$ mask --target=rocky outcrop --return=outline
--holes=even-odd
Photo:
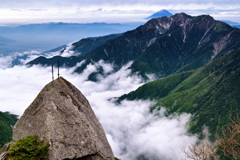
[[[7,152],[10,148],[11,147],[16,143],[12,141],[13,142],[6,143],[1,149],[0,156],[0,160],[7,160]]]
[[[26,136],[36,134],[38,138],[50,143],[49,154],[49,160],[79,159],[84,160],[114,160],[114,156],[103,129],[95,115],[88,101],[82,93],[74,86],[62,77],[46,85],[32,103],[25,111],[23,115],[13,128],[13,140],[17,140]]]

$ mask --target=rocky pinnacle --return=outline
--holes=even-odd
[[[49,160],[79,159],[84,160],[115,160],[114,156],[103,129],[92,109],[88,101],[82,93],[74,86],[63,78],[61,77],[53,81],[46,85],[31,104],[25,111],[20,119],[13,128],[13,140],[17,140],[26,136],[36,134],[38,138],[50,143],[49,154]]]

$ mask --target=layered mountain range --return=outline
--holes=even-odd
[[[45,51],[70,42],[76,41],[87,36],[97,36],[110,34],[115,33],[121,33],[135,28],[140,25],[139,22],[135,23],[126,23],[122,24],[116,23],[65,23],[59,22],[61,23],[46,23],[28,24],[17,26],[0,26],[0,54],[6,55],[15,52],[22,52],[34,50],[41,51]]]
[[[143,77],[147,78],[146,74],[154,73],[159,77],[164,77],[173,73],[187,71],[196,69],[229,52],[240,47],[240,30],[220,21],[216,21],[211,17],[207,15],[192,17],[183,13],[179,13],[169,18],[165,17],[150,20],[145,24],[133,30],[109,39],[109,36],[92,39],[88,39],[91,43],[100,42],[97,40],[106,38],[106,42],[103,44],[99,44],[87,51],[81,50],[81,46],[83,46],[83,39],[74,44],[73,51],[82,52],[79,56],[65,58],[57,56],[49,59],[42,57],[40,57],[28,63],[31,65],[35,64],[50,65],[54,62],[57,63],[56,59],[60,59],[61,65],[69,66],[73,66],[80,61],[85,60],[85,65],[76,69],[76,72],[80,72],[89,64],[103,60],[106,62],[115,64],[116,70],[130,61],[134,61],[131,66],[132,71],[140,73]],[[85,42],[84,45],[89,45],[89,42]]]
[[[229,116],[235,116],[239,113],[240,97],[239,79],[240,68],[239,64],[240,60],[240,30],[220,21],[216,21],[210,15],[204,15],[193,17],[181,12],[170,17],[155,18],[150,20],[145,24],[135,29],[122,34],[100,37],[83,39],[73,44],[72,50],[79,56],[65,57],[57,56],[50,58],[40,57],[28,63],[28,65],[40,64],[43,65],[57,65],[57,60],[60,60],[60,65],[71,67],[82,61],[85,63],[74,71],[80,73],[85,69],[88,64],[93,64],[101,60],[107,63],[114,64],[115,68],[112,72],[119,70],[125,64],[132,62],[130,68],[133,74],[138,74],[147,80],[149,74],[153,74],[160,79],[146,84],[134,91],[119,98],[118,103],[125,99],[131,100],[140,99],[149,99],[154,100],[158,103],[150,109],[161,109],[162,106],[167,108],[166,114],[187,112],[192,114],[189,131],[192,133],[200,133],[205,126],[209,127],[212,138],[219,130],[219,128],[229,122]],[[94,71],[88,79],[96,82],[98,74],[104,74],[100,66],[98,71]]]
[[[15,42],[13,40],[5,38],[5,37],[0,36],[0,46],[6,45],[8,43]]]

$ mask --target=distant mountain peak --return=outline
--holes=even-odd
[[[240,23],[227,20],[219,20],[226,23],[230,25],[240,25]]]
[[[139,71],[144,78],[147,78],[146,74],[153,73],[160,77],[166,76],[175,72],[179,72],[191,70],[198,68],[215,59],[223,55],[233,48],[239,48],[240,42],[238,38],[240,34],[240,30],[233,28],[225,23],[216,21],[210,15],[191,16],[184,13],[178,13],[173,16],[169,17],[154,18],[135,29],[124,33],[120,36],[113,37],[109,39],[109,37],[98,38],[95,40],[88,39],[80,41],[74,44],[75,47],[73,51],[77,53],[82,53],[81,55],[72,59],[61,58],[62,64],[64,63],[71,67],[76,65],[76,63],[86,59],[86,63],[82,66],[76,69],[76,72],[81,73],[88,64],[103,60],[109,63],[114,63],[117,70],[123,65],[128,63],[130,61],[134,61],[130,68],[135,73]],[[38,64],[47,65],[52,65],[52,61],[59,59],[59,57],[55,57],[51,59],[39,58],[28,63],[28,65]],[[92,78],[93,76],[88,79],[96,82],[96,78]],[[95,73],[104,74],[100,70]]]
[[[173,14],[168,11],[163,9],[164,10],[159,10],[161,11],[157,12],[150,16],[144,19],[149,19],[156,18],[165,17],[163,16],[171,17]]]

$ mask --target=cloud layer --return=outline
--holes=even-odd
[[[41,52],[33,50],[31,51],[27,51],[20,53],[22,52],[13,52],[6,55],[4,55],[0,54],[0,67],[1,69],[5,69],[10,68],[16,65],[24,65],[40,56],[41,55],[46,57],[47,58],[51,58],[55,56],[60,55],[63,57],[69,57],[74,55],[76,56],[82,54],[80,53],[76,53],[71,49],[73,49],[73,45],[71,45],[75,42],[68,44],[65,49],[63,48],[62,50],[54,52]],[[63,51],[62,53],[60,52]]]
[[[0,0],[1,4],[1,8],[7,8],[11,7],[16,9],[23,8],[32,8],[38,11],[40,10],[36,8],[51,8],[58,7],[63,8],[76,6],[77,7],[85,6],[83,7],[90,6],[99,6],[104,5],[104,6],[108,5],[111,6],[132,5],[140,4],[147,5],[167,5],[171,4],[175,5],[182,4],[208,4],[225,5],[229,5],[229,2],[225,0],[200,0],[202,1],[196,0],[183,0],[179,1],[171,0],[166,1],[160,0],[147,0],[149,1],[141,0],[136,1],[134,0],[124,0],[120,1],[116,0],[108,1],[110,0],[100,0],[102,1],[94,0],[83,1],[75,0],[67,0],[69,1],[63,0],[42,0],[41,2],[37,0],[11,0],[7,1],[3,0]],[[231,0],[231,4],[234,5],[239,4],[239,0]]]
[[[174,115],[167,117],[164,116],[164,108],[153,113],[149,113],[149,107],[154,103],[149,101],[125,101],[118,105],[113,102],[113,98],[129,92],[138,88],[142,83],[142,79],[136,75],[130,76],[130,70],[127,70],[131,63],[130,63],[121,68],[118,72],[112,73],[113,67],[111,64],[107,64],[102,61],[97,63],[88,65],[82,74],[73,73],[74,69],[84,63],[84,61],[71,68],[60,68],[60,74],[74,85],[86,96],[105,131],[111,146],[116,157],[123,159],[129,159],[133,160],[141,158],[145,158],[153,160],[160,159],[180,160],[183,155],[181,147],[195,143],[197,139],[196,136],[191,136],[187,135],[187,123],[191,115],[187,114],[178,115]],[[22,115],[24,111],[30,104],[45,85],[51,81],[51,67],[44,67],[36,65],[31,67],[21,66],[8,67],[6,66],[0,68],[0,89],[0,110]],[[105,76],[98,76],[100,82],[95,82],[87,81],[88,77],[91,72],[96,71],[99,66],[102,66],[104,70]]]
[[[95,22],[116,22],[143,21],[143,18],[147,17],[152,14],[162,9],[166,9],[174,13],[185,12],[190,15],[209,14],[213,16],[217,19],[223,19],[234,20],[239,22],[240,14],[240,4],[239,0],[232,0],[230,4],[227,0],[205,0],[201,1],[197,0],[192,1],[188,0],[176,1],[172,0],[166,1],[149,0],[149,1],[142,0],[136,1],[131,0],[117,1],[118,0],[109,1],[105,0],[101,1],[92,0],[90,1],[68,0],[70,1],[58,0],[49,0],[51,1],[44,0],[40,2],[36,0],[35,1],[29,0],[15,1],[17,0],[5,1],[1,0],[0,13],[0,18],[2,22],[15,22],[19,21],[27,23],[32,22],[36,23],[41,22],[50,22],[48,21],[57,22],[61,21],[66,22],[76,22],[80,23]]]

